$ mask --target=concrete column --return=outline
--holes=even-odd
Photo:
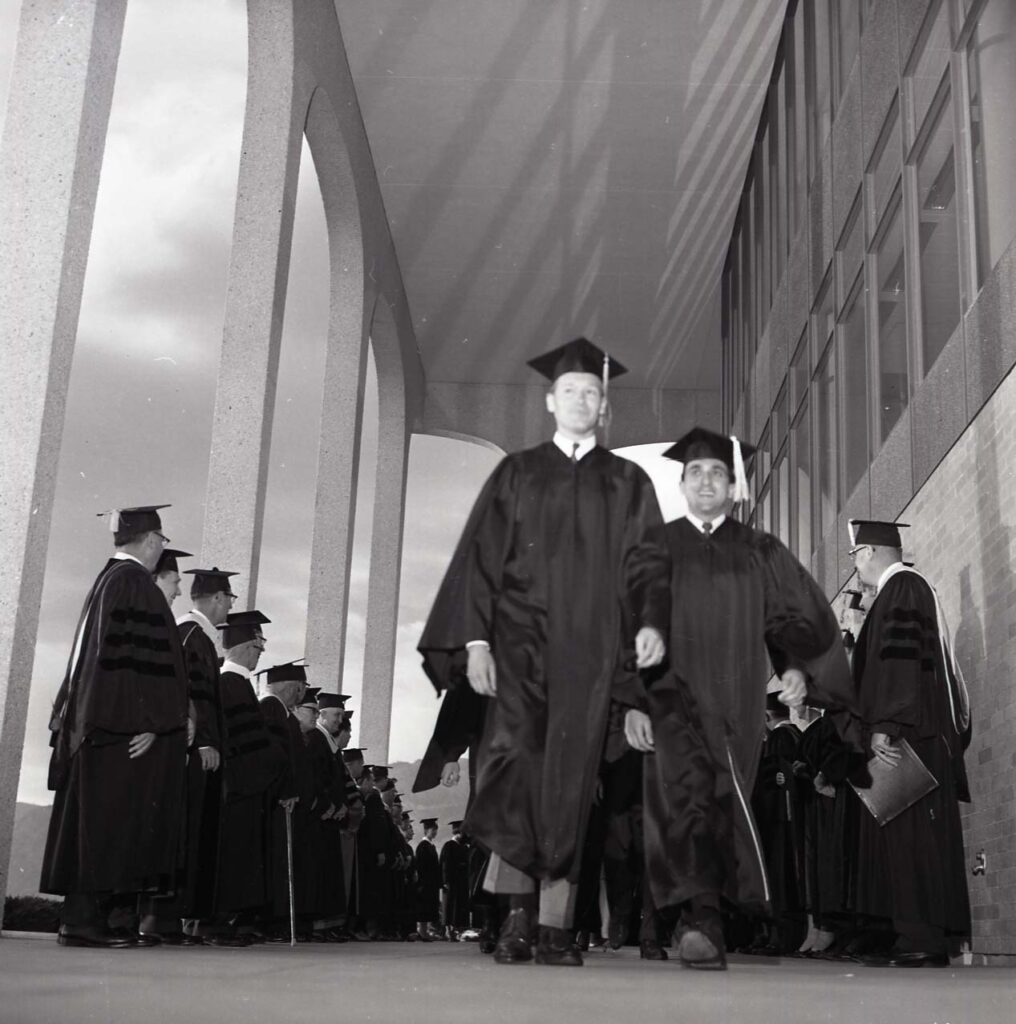
[[[241,598],[236,608],[253,607],[255,602],[280,342],[284,313],[303,126],[307,103],[306,91],[296,83],[292,15],[289,4],[252,3],[248,5],[248,88],[222,346],[213,425],[201,558],[203,564],[215,564],[241,573],[232,585]]]
[[[372,762],[383,764],[387,761],[390,729],[402,547],[409,446],[404,390],[400,364],[385,369],[378,358],[379,414],[379,434],[365,644],[360,745],[370,748]]]
[[[0,156],[0,330],[5,362],[0,377],[0,479],[4,480],[0,505],[0,900],[5,894],[15,807],[67,391],[100,172],[127,0],[25,0],[22,9]]]
[[[358,202],[345,141],[332,102],[322,88],[312,98],[305,131],[318,176],[329,234],[330,314],[321,421],[305,649],[312,684],[334,692],[341,691],[344,658],[368,340],[364,298],[363,241]]]

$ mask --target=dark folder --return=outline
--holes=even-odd
[[[902,755],[896,766],[888,766],[875,757],[867,763],[873,782],[869,788],[852,787],[878,823],[883,826],[937,787],[939,783],[906,740],[902,739],[894,745]]]

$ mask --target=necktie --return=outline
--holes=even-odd
[[[573,442],[573,446],[570,460],[574,465],[578,461],[577,457],[577,453],[580,446],[579,442]]]
[[[712,523],[708,522],[703,522],[702,527],[702,532],[707,539],[711,534],[712,530]]]

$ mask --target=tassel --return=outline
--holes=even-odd
[[[110,531],[115,533],[119,530],[120,522],[120,509],[114,509],[109,512],[110,518]]]
[[[730,439],[733,447],[734,479],[734,485],[732,500],[736,504],[742,501],[746,501],[750,498],[741,446],[738,437],[731,435]]]

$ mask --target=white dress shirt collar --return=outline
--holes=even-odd
[[[124,551],[116,551],[112,557],[115,560],[132,560],[143,567],[145,567],[143,563],[136,557]]]
[[[594,435],[577,442],[566,437],[558,430],[554,435],[553,442],[570,460],[574,452],[576,461],[580,460],[596,446],[596,439]]]
[[[691,524],[701,533],[706,533],[703,529],[703,525],[705,521],[687,511],[686,517]],[[725,513],[712,520],[710,533],[715,533],[718,528],[722,525],[726,518]]]
[[[225,660],[220,669],[220,673],[232,672],[237,674],[248,680],[251,678],[251,672],[248,668],[230,660]]]

